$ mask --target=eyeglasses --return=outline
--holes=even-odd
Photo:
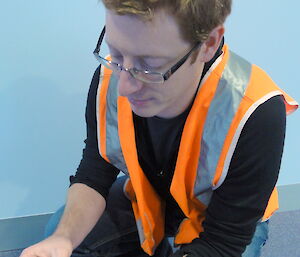
[[[132,77],[145,83],[155,83],[160,84],[169,79],[172,74],[174,73],[182,66],[192,53],[195,50],[201,45],[201,42],[199,42],[184,56],[175,64],[165,72],[164,73],[146,70],[142,70],[132,67],[134,68],[126,68],[122,65],[120,64],[107,59],[99,55],[101,45],[104,37],[105,31],[105,25],[99,37],[99,38],[95,49],[93,53],[96,59],[103,65],[109,69],[111,69],[114,73],[118,74],[122,71],[124,71],[129,72],[129,73]]]

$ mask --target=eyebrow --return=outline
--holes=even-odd
[[[170,60],[174,59],[174,57],[166,56],[150,55],[134,55],[132,56],[136,58],[147,59],[159,59]],[[110,48],[119,52],[120,52],[119,50],[106,40],[105,41],[105,42],[109,47]]]

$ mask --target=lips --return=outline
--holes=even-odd
[[[142,106],[149,102],[151,99],[132,99],[130,98],[128,99],[130,103],[136,106]]]

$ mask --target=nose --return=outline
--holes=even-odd
[[[119,75],[118,87],[119,93],[120,96],[124,96],[127,97],[139,91],[142,87],[142,82],[139,81],[132,77],[130,73],[124,70],[122,70]]]

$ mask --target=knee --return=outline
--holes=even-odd
[[[57,210],[50,218],[47,224],[46,225],[44,232],[44,238],[46,238],[53,234],[53,233],[56,229],[64,211],[65,206],[63,206]]]

